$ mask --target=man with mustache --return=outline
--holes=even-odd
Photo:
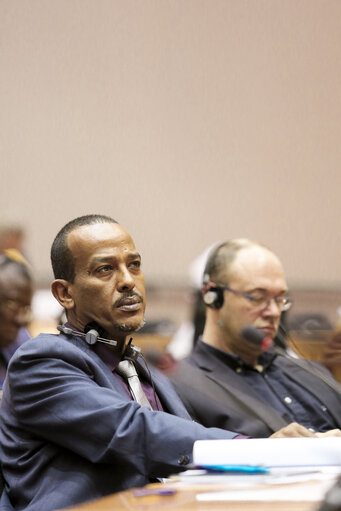
[[[224,428],[255,437],[267,437],[277,430],[294,421],[317,433],[340,435],[341,417],[341,392],[333,390],[323,380],[329,380],[333,388],[337,388],[337,384],[325,368],[303,361],[300,365],[257,342],[257,332],[263,334],[270,341],[277,335],[281,313],[289,309],[291,302],[283,269],[278,257],[264,246],[246,239],[235,239],[221,244],[212,251],[205,266],[202,291],[206,309],[206,320],[204,330],[193,351],[181,364],[172,377],[176,389],[193,418],[204,425]],[[256,339],[246,339],[242,332],[245,327],[255,328]],[[322,379],[310,372],[322,374]]]
[[[51,259],[55,277],[51,287],[54,296],[66,311],[67,321],[59,335],[42,334],[19,349],[9,365],[2,403],[0,440],[2,468],[8,497],[14,509],[30,511],[37,510],[52,511],[135,486],[140,486],[185,469],[191,459],[193,443],[197,439],[233,438],[238,434],[213,428],[208,429],[192,421],[168,380],[150,367],[151,378],[141,356],[135,363],[142,385],[147,405],[143,407],[134,400],[126,377],[118,372],[118,364],[124,356],[130,335],[143,325],[145,308],[145,287],[140,256],[129,233],[112,218],[99,215],[89,215],[75,219],[62,228],[54,240],[51,251]],[[91,344],[96,337],[95,328],[102,337],[112,340],[115,346],[98,342]],[[84,332],[90,329],[92,337],[85,339]],[[129,352],[127,359],[129,367],[131,361]]]

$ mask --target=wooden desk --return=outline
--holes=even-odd
[[[117,493],[101,499],[70,508],[64,511],[172,511],[220,511],[228,509],[228,511],[275,511],[289,511],[315,511],[318,507],[318,503],[314,502],[276,502],[242,501],[234,502],[230,501],[218,502],[200,502],[196,501],[196,495],[205,491],[224,490],[224,487],[200,486],[200,491],[197,486],[179,490],[173,495],[165,496],[152,495],[141,497],[134,496],[134,489]],[[150,485],[146,488],[154,488],[161,485]],[[168,484],[161,487],[169,487]]]

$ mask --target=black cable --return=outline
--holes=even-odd
[[[156,403],[157,411],[161,411],[158,405],[158,400],[156,392],[155,387],[150,370],[146,360],[144,356],[143,356],[141,352],[140,355],[143,360],[149,376],[150,382],[151,385],[153,390],[155,402]]]
[[[299,346],[290,334],[285,328],[285,327],[280,324],[279,326],[279,330],[278,334],[277,334],[281,343],[281,347],[285,350],[288,346],[287,341],[286,343],[286,338],[289,338],[291,344],[295,349],[298,355],[302,357],[304,359],[306,359],[306,357]],[[281,339],[282,334],[284,337],[284,339]]]

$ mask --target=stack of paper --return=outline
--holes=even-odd
[[[193,461],[196,466],[225,465],[245,465],[275,467],[287,467],[300,466],[304,467],[321,466],[337,466],[341,467],[341,437],[328,437],[324,438],[303,437],[299,438],[248,439],[224,440],[203,440],[194,442],[193,455]]]

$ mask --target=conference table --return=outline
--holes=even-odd
[[[296,502],[291,500],[285,501],[229,501],[198,501],[198,496],[203,492],[226,489],[218,486],[215,488],[196,485],[178,488],[176,488],[171,484],[151,484],[142,489],[132,489],[114,494],[94,501],[72,507],[66,509],[69,511],[183,511],[221,511],[225,509],[229,511],[275,511],[289,511],[316,511],[319,506],[319,502],[301,501]],[[159,490],[163,491],[165,490],[176,491],[171,494],[159,494]]]

